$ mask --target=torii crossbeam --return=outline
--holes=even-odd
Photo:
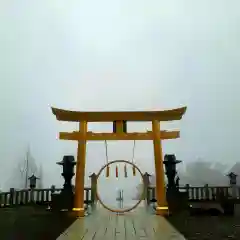
[[[162,111],[141,111],[129,112],[131,111],[123,112],[84,112],[72,111],[54,108],[51,109],[53,113],[59,121],[79,122],[79,131],[75,131],[70,133],[60,131],[59,138],[63,140],[73,140],[78,141],[78,149],[76,169],[75,195],[74,210],[77,216],[82,217],[84,216],[84,181],[85,173],[86,151],[86,141],[115,140],[153,140],[155,162],[156,184],[156,194],[157,202],[156,215],[164,215],[168,214],[168,209],[166,199],[164,178],[163,159],[161,140],[170,139],[175,139],[180,137],[179,131],[160,131],[160,121],[168,121],[181,120],[187,108],[185,107],[175,109]],[[87,130],[87,122],[115,122],[116,128],[113,133],[94,133]],[[127,133],[125,124],[129,121],[152,121],[152,131],[148,131],[144,133]]]

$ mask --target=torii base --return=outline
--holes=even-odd
[[[166,207],[156,207],[156,215],[164,216],[168,216],[169,215],[169,211],[168,207],[164,206]]]
[[[71,214],[73,216],[77,218],[80,218],[85,217],[85,210],[86,209],[82,208],[77,209],[73,208]]]

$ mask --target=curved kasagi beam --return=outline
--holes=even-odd
[[[158,111],[135,111],[133,112],[129,111],[101,112],[83,112],[60,109],[52,107],[52,112],[56,117],[57,120],[61,121],[78,122],[82,121],[93,122],[110,122],[118,120],[119,121],[151,121],[155,120],[162,121],[167,121],[180,120],[185,113],[187,108],[188,107],[184,107],[170,110]]]

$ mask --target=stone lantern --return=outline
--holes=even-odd
[[[231,186],[238,184],[237,183],[237,177],[238,175],[233,172],[231,172],[227,175],[229,178],[230,187]]]
[[[63,171],[61,175],[62,175],[65,181],[64,183],[62,192],[71,194],[72,193],[73,193],[72,179],[75,174],[74,171],[74,167],[76,164],[75,159],[74,161],[74,156],[64,156],[62,161],[61,162],[57,162],[57,164],[62,166],[63,167]]]
[[[51,209],[55,210],[71,210],[73,206],[74,197],[74,193],[72,183],[72,178],[75,174],[74,173],[74,167],[76,164],[75,159],[74,161],[74,156],[64,156],[62,161],[61,162],[57,162],[57,164],[62,166],[63,167],[63,171],[61,175],[62,175],[64,179],[64,183],[62,191],[59,193],[52,193]]]
[[[179,185],[179,177],[176,178],[177,174],[176,166],[177,164],[183,162],[179,160],[176,160],[176,156],[173,154],[167,154],[164,156],[164,160],[163,163],[165,164],[165,168],[166,172],[165,173],[167,177],[168,181],[168,186],[167,184],[168,189],[175,189],[179,186],[176,185]]]
[[[35,189],[36,187],[36,183],[37,179],[40,179],[37,177],[33,174],[33,175],[28,178],[28,179],[30,182],[30,189]]]
[[[176,165],[182,162],[183,161],[177,160],[176,161],[176,157],[173,153],[169,155],[165,155],[164,158],[165,169],[166,171],[165,173],[167,177],[168,181],[166,193],[167,200],[169,208],[170,213],[181,211],[188,208],[188,193],[186,192],[180,192],[179,189],[179,178],[177,175]]]
[[[229,182],[232,189],[232,196],[233,198],[237,198],[238,194],[237,180],[237,176],[239,176],[233,172],[231,172],[227,175],[229,178]]]

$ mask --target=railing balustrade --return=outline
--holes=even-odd
[[[38,204],[40,205],[45,204],[49,204],[51,201],[51,197],[52,193],[58,193],[63,189],[59,188],[55,188],[53,185],[51,188],[39,189],[30,189],[16,190],[12,187],[9,192],[0,192],[0,207],[8,207],[21,205],[34,204]],[[85,187],[84,190],[84,200],[89,203],[91,203],[92,199],[91,192],[91,188],[89,187]]]
[[[185,186],[181,186],[179,187],[179,191],[189,192],[188,193],[188,197],[189,201],[216,201],[219,199],[220,193],[223,196],[235,199],[240,201],[240,187],[238,186],[209,186],[207,183],[205,186],[199,187],[191,186],[187,184]],[[154,199],[156,195],[155,194],[155,186],[149,186],[147,192],[147,202],[149,203],[151,199]]]

